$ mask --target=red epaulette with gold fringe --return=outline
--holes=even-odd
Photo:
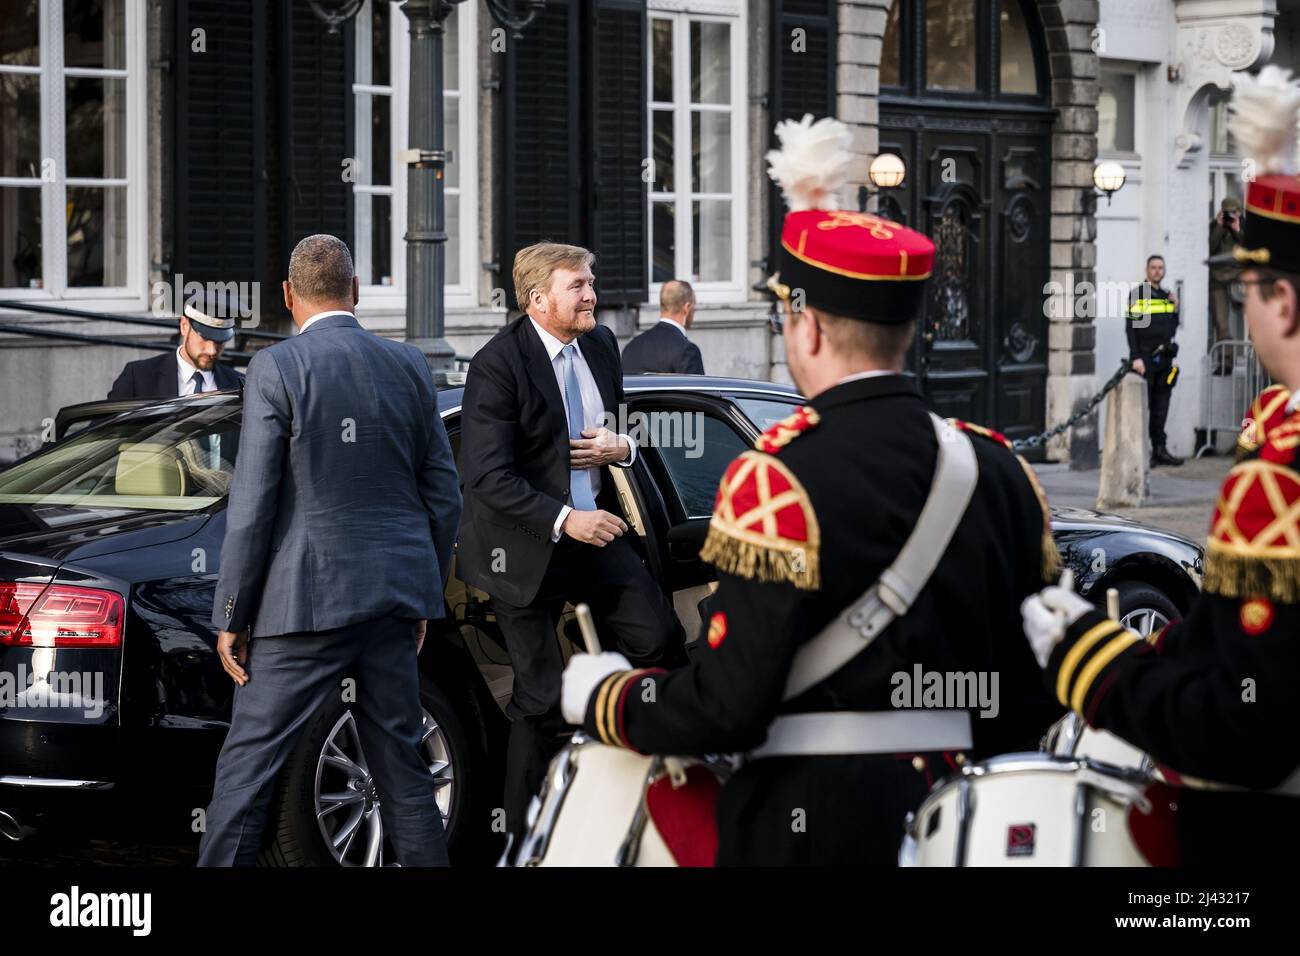
[[[948,422],[959,430],[979,435],[997,442],[1007,448],[1012,449],[1010,442],[1001,432],[955,418],[949,418]]]
[[[1270,428],[1257,456],[1235,464],[1223,483],[1212,521],[1205,566],[1204,590],[1233,598],[1266,597],[1281,603],[1300,603],[1300,473],[1297,469],[1297,450],[1300,445],[1300,410]]]
[[[1238,438],[1236,452],[1238,461],[1256,452],[1266,441],[1269,433],[1287,419],[1286,406],[1292,393],[1282,385],[1273,385],[1266,389],[1255,399],[1243,420],[1241,433]]]
[[[729,574],[754,580],[789,583],[806,591],[820,588],[819,560],[820,528],[807,491],[787,466],[770,454],[756,450],[743,452],[728,468],[720,483],[706,540],[699,557]]]
[[[820,417],[817,411],[809,406],[803,406],[789,416],[773,425],[761,434],[755,442],[755,446],[758,450],[769,453],[774,453],[788,444],[805,431],[815,427],[820,423]]]
[[[1052,533],[1050,508],[1046,495],[1031,466],[1020,454],[1015,455],[1030,483],[1042,513],[1043,529],[1041,541],[1041,571],[1044,581],[1055,581],[1060,569],[1060,555]],[[948,422],[961,431],[978,435],[998,443],[1014,453],[1014,449],[1010,441],[1000,432],[955,418],[949,418]]]

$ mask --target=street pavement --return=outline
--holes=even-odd
[[[1149,483],[1150,493],[1147,503],[1138,508],[1108,509],[1113,513],[1147,525],[1177,532],[1201,544],[1207,536],[1212,512],[1223,480],[1233,463],[1231,454],[1188,460],[1181,467],[1162,467],[1151,470]],[[1034,467],[1051,505],[1095,510],[1101,470],[1075,471],[1064,464],[1041,464]]]

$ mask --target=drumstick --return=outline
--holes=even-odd
[[[1059,586],[1065,590],[1073,592],[1075,589],[1075,578],[1073,570],[1067,567],[1061,573],[1059,582]]]
[[[1112,587],[1107,589],[1106,595],[1107,601],[1107,614],[1112,619],[1118,621],[1120,616],[1119,592],[1116,588]]]
[[[602,652],[596,633],[589,606],[585,603],[581,603],[576,606],[575,611],[586,649],[588,654],[598,655]]]

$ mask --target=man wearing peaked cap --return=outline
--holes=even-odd
[[[632,669],[619,655],[575,656],[564,676],[564,715],[607,744],[655,754],[740,753],[744,765],[722,785],[716,808],[716,845],[697,839],[677,856],[679,861],[730,864],[894,864],[907,816],[935,781],[969,758],[1031,745],[1060,711],[1037,683],[1034,661],[1016,634],[1019,601],[1039,588],[1056,565],[1043,502],[1029,472],[995,433],[963,425],[971,438],[933,420],[913,383],[901,373],[924,303],[935,250],[928,238],[887,219],[834,207],[849,161],[847,128],[832,119],[778,125],[783,147],[767,157],[791,207],[782,232],[779,273],[768,282],[785,307],[784,342],[790,373],[809,402],[769,430],[729,466],[721,482],[701,558],[717,568],[719,586],[704,615],[697,653],[685,669]],[[827,663],[814,637],[848,610],[897,558],[928,498],[938,459],[940,430],[973,450],[979,480],[946,552],[893,622],[864,641],[853,630],[852,658],[809,682],[801,662]],[[930,711],[899,683],[918,672],[999,674],[1001,689],[980,719],[976,701],[932,701]]]
[[[235,317],[241,314],[237,301],[226,293],[209,292],[202,300],[185,304],[179,322],[180,343],[175,351],[127,363],[110,390],[107,399],[144,398],[167,398],[234,387],[241,381],[239,374],[230,367],[219,362],[220,353],[235,334]]]
[[[1247,328],[1259,359],[1276,382],[1252,403],[1238,446],[1238,462],[1225,479],[1210,524],[1202,594],[1188,616],[1144,641],[1069,591],[1051,587],[1025,602],[1024,630],[1045,672],[1047,686],[1092,726],[1110,731],[1150,753],[1165,778],[1179,787],[1176,816],[1183,861],[1187,864],[1269,862],[1294,858],[1300,851],[1300,734],[1300,693],[1300,471],[1300,203],[1299,85],[1277,66],[1266,66],[1257,77],[1235,76],[1230,125],[1237,144],[1263,174],[1248,185],[1245,223],[1233,251],[1210,258],[1212,267],[1232,266],[1240,286]]]

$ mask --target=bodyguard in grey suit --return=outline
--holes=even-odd
[[[199,865],[251,865],[256,858],[275,780],[305,723],[347,675],[355,679],[354,717],[377,790],[383,822],[402,866],[446,864],[445,840],[431,776],[416,752],[422,723],[416,658],[428,620],[444,616],[443,592],[461,506],[457,475],[426,360],[418,349],[363,331],[352,314],[359,292],[348,247],[329,235],[304,238],[293,251],[283,297],[301,334],[255,354],[247,370],[241,438],[230,496],[213,621],[220,630],[217,652],[237,685],[231,727],[218,761],[215,788],[200,849]]]

